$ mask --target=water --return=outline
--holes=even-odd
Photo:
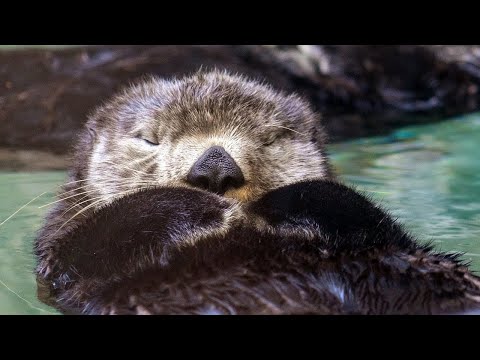
[[[463,258],[471,262],[472,269],[480,271],[480,158],[479,154],[480,136],[480,114],[474,114],[435,124],[405,128],[397,131],[386,137],[369,138],[331,146],[332,159],[338,171],[347,182],[354,184],[365,193],[373,197],[402,222],[409,231],[423,241],[432,241],[439,250],[465,252]]]
[[[480,158],[479,154],[480,134],[480,113],[430,125],[405,128],[394,132],[390,136],[363,139],[331,146],[330,151],[333,162],[339,174],[348,182],[378,201],[402,222],[406,224],[407,229],[422,241],[433,240],[437,248],[446,251],[460,251],[465,253],[464,259],[471,261],[472,270],[480,270]],[[48,314],[57,312],[37,300],[35,279],[33,275],[34,259],[32,253],[32,242],[36,230],[41,226],[46,209],[37,207],[54,200],[51,192],[26,207],[10,220],[0,227],[0,314]],[[19,207],[43,192],[51,190],[64,181],[65,172],[14,173],[0,172],[0,223]]]
[[[41,226],[47,209],[38,207],[54,200],[54,193],[48,193],[24,208],[4,224],[0,226],[0,314],[42,314],[57,313],[54,309],[50,308],[39,301],[36,296],[36,282],[33,273],[34,263],[32,244],[35,233]],[[32,199],[46,191],[54,190],[55,186],[63,183],[66,175],[63,171],[50,171],[48,172],[20,173],[0,172],[0,223],[10,216],[13,212]]]

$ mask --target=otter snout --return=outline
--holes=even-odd
[[[239,187],[243,185],[245,181],[242,171],[231,156],[227,153],[223,147],[218,146],[214,146],[206,150],[194,164],[187,175],[187,182],[196,187],[202,188],[221,195],[230,189]]]

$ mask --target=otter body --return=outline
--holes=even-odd
[[[480,279],[474,276],[453,256],[432,252],[429,246],[420,245],[393,222],[391,218],[367,199],[345,186],[331,181],[311,181],[290,185],[273,191],[246,207],[244,220],[232,225],[222,235],[214,230],[225,226],[230,203],[219,196],[202,191],[180,188],[155,188],[141,191],[119,199],[84,222],[79,228],[52,238],[47,237],[42,240],[56,246],[57,266],[49,276],[59,308],[68,313],[105,314],[429,314],[454,313],[480,308]]]
[[[99,314],[430,314],[475,311],[480,303],[480,280],[452,255],[434,253],[430,247],[421,245],[371,201],[335,180],[324,150],[325,135],[317,117],[299,97],[275,92],[267,86],[223,73],[214,72],[171,81],[152,79],[124,91],[93,114],[79,140],[69,178],[59,201],[49,215],[35,242],[38,280],[50,289],[56,306],[66,313]]]

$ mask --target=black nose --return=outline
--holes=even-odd
[[[245,180],[242,172],[231,156],[227,153],[223,147],[217,146],[213,146],[206,151],[194,164],[187,175],[187,180],[190,184],[213,192],[222,195],[229,189],[239,187],[244,184]]]

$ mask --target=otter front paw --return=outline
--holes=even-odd
[[[406,235],[388,214],[364,196],[350,188],[337,182],[325,180],[308,181],[292,184],[269,192],[256,202],[250,205],[249,210],[263,219],[271,229],[287,229],[307,231],[320,234],[323,239],[329,239],[337,246],[341,245],[339,241],[348,246],[358,245],[362,247],[381,242],[406,239]]]
[[[74,277],[79,276],[85,277],[96,276],[105,277],[120,273],[130,273],[148,266],[161,265],[167,261],[169,249],[185,245],[197,236],[224,227],[226,220],[226,214],[232,206],[228,201],[218,196],[203,191],[180,188],[165,188],[146,189],[123,197],[95,213],[76,229],[67,234],[66,239],[59,241],[58,259],[63,264],[64,270]]]

